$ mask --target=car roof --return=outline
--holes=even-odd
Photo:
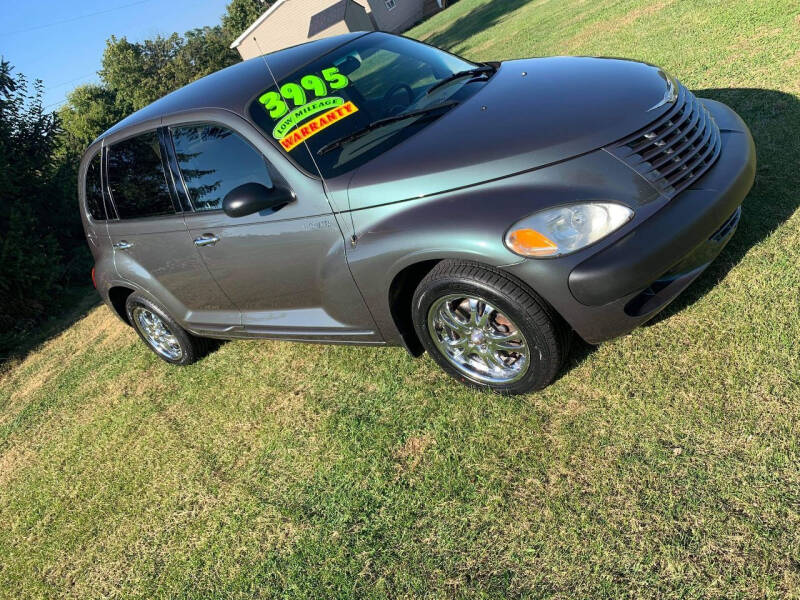
[[[151,120],[190,110],[213,108],[226,109],[238,114],[245,114],[246,105],[255,95],[274,84],[265,65],[265,57],[274,76],[279,81],[318,57],[368,33],[364,32],[353,32],[308,42],[241,62],[211,74],[189,84],[165,96],[128,116],[99,136],[94,143],[108,136]]]

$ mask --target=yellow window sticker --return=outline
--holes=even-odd
[[[279,140],[286,136],[289,131],[294,127],[298,125],[308,118],[323,111],[328,111],[344,104],[344,99],[336,96],[314,100],[295,109],[278,122],[273,131],[273,137]]]
[[[293,149],[301,143],[325,129],[331,125],[358,112],[357,106],[353,102],[349,101],[339,106],[334,108],[298,127],[279,140],[283,148],[288,152]]]

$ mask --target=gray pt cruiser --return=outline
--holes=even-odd
[[[446,372],[465,384],[511,395],[541,388],[553,381],[565,359],[573,331],[592,344],[630,332],[666,306],[708,266],[733,235],[755,172],[755,149],[746,124],[724,103],[699,99],[663,70],[641,62],[600,58],[559,57],[476,64],[411,39],[380,33],[356,33],[320,40],[243,62],[186,86],[126,118],[92,143],[80,164],[80,211],[95,263],[93,278],[104,301],[159,357],[175,365],[191,364],[209,348],[208,339],[272,338],[292,341],[404,346],[415,357],[426,351]]]

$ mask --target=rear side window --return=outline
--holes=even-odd
[[[106,219],[105,209],[103,199],[101,176],[101,156],[98,151],[91,160],[87,168],[85,184],[85,194],[86,202],[89,213],[93,219],[97,221]]]
[[[108,181],[113,201],[120,219],[131,219],[171,214],[175,213],[163,166],[158,136],[157,132],[150,132],[115,144],[108,150]]]
[[[217,125],[200,124],[171,128],[176,158],[193,206],[196,211],[208,211],[221,209],[224,197],[234,188],[247,183],[259,183],[272,188],[272,182],[265,159],[258,151],[238,135],[229,129]]]

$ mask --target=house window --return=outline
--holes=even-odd
[[[391,11],[396,8],[396,0],[385,0],[385,3],[387,10]]]

